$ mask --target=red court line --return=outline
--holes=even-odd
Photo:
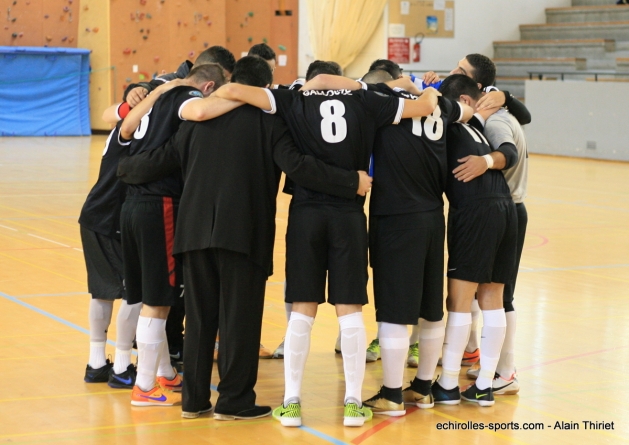
[[[597,354],[623,349],[629,348],[629,344],[628,346],[622,346],[595,351],[588,352],[571,356],[569,356],[540,363],[527,366],[519,369],[519,371],[523,371],[560,362]]]
[[[361,443],[381,430],[405,416],[401,416],[397,417],[390,417],[386,420],[373,427],[351,441],[351,443],[357,445]],[[406,416],[419,409],[420,408],[415,407],[411,407],[406,409]]]
[[[533,246],[527,247],[526,247],[522,250],[525,250],[537,248],[541,247],[549,243],[549,239],[542,235],[536,234],[529,234],[532,236],[540,237],[542,240],[543,241],[539,244]]]

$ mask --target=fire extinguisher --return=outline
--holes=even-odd
[[[420,62],[421,56],[421,42],[423,41],[424,35],[423,33],[419,33],[415,36],[412,51],[412,62],[415,63]]]

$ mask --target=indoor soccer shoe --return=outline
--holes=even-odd
[[[402,391],[403,397],[403,403],[406,405],[414,405],[422,409],[426,409],[433,408],[435,402],[431,391],[429,394],[425,395],[415,391],[410,386]]]
[[[496,373],[492,383],[493,393],[495,395],[514,395],[518,393],[520,388],[518,380],[515,373],[508,379],[503,378],[497,373]]]
[[[363,406],[367,406],[375,414],[382,415],[386,415],[394,417],[402,416],[406,414],[404,403],[397,403],[393,401],[386,399],[383,394],[382,388],[375,396],[363,402]]]
[[[380,349],[379,340],[380,339],[376,338],[370,344],[367,349],[366,354],[366,362],[374,362],[380,359],[381,357]]]
[[[417,368],[418,366],[419,351],[418,346],[418,342],[415,343],[409,346],[407,362],[407,366],[413,368]]]
[[[301,426],[301,406],[298,398],[293,398],[288,400],[286,406],[283,404],[273,410],[272,416],[277,420],[279,420],[283,426],[290,427],[297,427]]]
[[[281,344],[277,347],[273,353],[272,358],[275,359],[283,359],[284,357],[284,344],[285,340],[282,340]]]
[[[124,389],[132,389],[135,384],[137,374],[137,370],[134,364],[130,364],[125,371],[119,374],[115,374],[113,367],[111,369],[109,375],[108,382],[108,386],[113,388]]]
[[[471,352],[464,351],[463,357],[461,363],[462,366],[471,366],[475,363],[479,361],[480,357],[480,350],[478,347],[475,351]]]
[[[336,354],[340,354],[342,353],[341,348],[341,337],[339,332],[339,336],[338,334],[335,344],[335,348],[334,349]]]
[[[344,426],[363,426],[365,422],[371,420],[373,416],[372,410],[365,406],[360,406],[358,401],[349,398],[344,407]]]
[[[180,374],[176,373],[176,369],[172,369],[175,371],[175,376],[171,379],[169,379],[164,376],[157,376],[157,382],[161,388],[172,391],[177,392],[181,392],[183,385],[183,378]]]
[[[447,390],[442,387],[436,380],[431,387],[431,391],[434,399],[434,403],[437,404],[455,405],[460,404],[461,400],[461,394],[458,386],[452,389]]]
[[[480,361],[479,361],[475,363],[467,370],[466,375],[467,378],[472,380],[476,380],[478,378],[480,370]]]
[[[133,389],[131,396],[131,404],[135,406],[166,406],[181,405],[181,394],[166,390],[157,385],[149,391],[142,391],[137,385],[133,387]]]
[[[273,352],[272,352],[261,344],[260,343],[259,355],[259,359],[272,359],[273,357]]]
[[[105,365],[99,368],[95,369],[88,364],[85,371],[84,381],[88,383],[103,383],[108,382],[110,369],[114,366],[108,358]]]
[[[461,397],[465,400],[476,403],[484,407],[489,406],[493,406],[495,402],[492,387],[482,390],[478,389],[475,383],[465,388],[461,392]]]
[[[256,405],[251,408],[245,409],[232,414],[228,413],[220,413],[214,412],[213,418],[216,420],[226,421],[233,420],[244,420],[255,419],[265,417],[272,413],[272,409],[268,406],[258,406]]]

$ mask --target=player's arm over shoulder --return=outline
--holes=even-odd
[[[264,88],[234,83],[227,83],[216,90],[215,95],[217,97],[234,101],[238,101],[252,105],[267,111],[272,111],[273,109],[270,97],[273,94],[268,90]]]

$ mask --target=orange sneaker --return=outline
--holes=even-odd
[[[479,361],[480,357],[480,350],[478,347],[474,352],[469,352],[465,351],[461,362],[462,367],[463,366],[471,366],[475,363]]]
[[[261,344],[260,343],[259,355],[259,359],[272,359],[273,357],[273,352],[268,349]]]
[[[158,384],[149,391],[142,391],[137,385],[132,389],[131,400],[131,404],[135,406],[166,406],[181,405],[181,394],[175,393],[171,391],[162,389]]]
[[[162,389],[164,389],[176,392],[181,392],[183,385],[183,377],[179,374],[175,372],[175,376],[170,380],[163,376],[157,376],[157,382]]]

